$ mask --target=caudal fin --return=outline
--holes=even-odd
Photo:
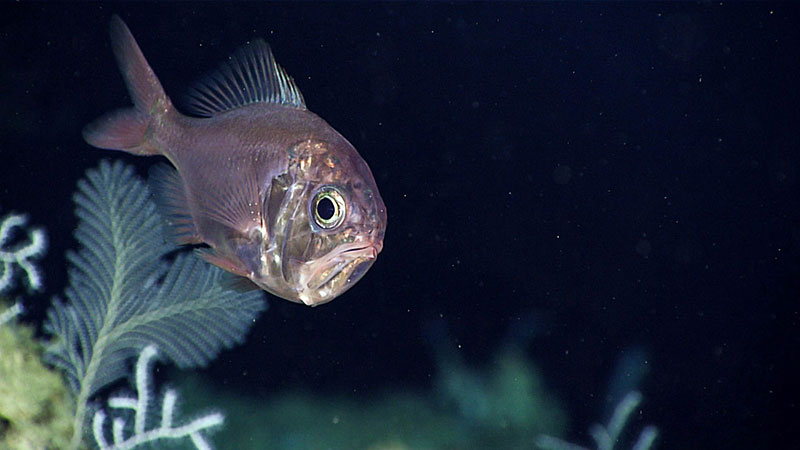
[[[91,145],[99,148],[119,150],[141,155],[157,154],[161,151],[150,137],[173,110],[172,104],[166,95],[159,81],[147,62],[126,24],[116,15],[111,17],[110,32],[113,50],[130,94],[134,103],[134,107],[113,111],[97,119],[85,127],[83,131],[84,139]]]

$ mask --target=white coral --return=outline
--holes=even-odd
[[[590,433],[595,441],[597,450],[614,450],[620,442],[622,433],[631,415],[638,407],[642,400],[642,395],[637,391],[631,391],[618,403],[607,426],[596,424],[590,428]],[[589,450],[583,446],[577,445],[549,435],[540,435],[535,442],[541,448],[547,450]],[[651,450],[659,432],[655,426],[649,425],[642,430],[631,450]]]
[[[43,230],[39,229],[28,230],[29,242],[12,247],[11,242],[14,229],[25,225],[27,219],[24,215],[8,214],[0,223],[0,263],[2,263],[2,273],[0,273],[0,293],[13,287],[14,275],[14,264],[18,265],[26,274],[28,283],[32,289],[37,290],[42,289],[42,278],[37,267],[33,264],[32,260],[44,254],[46,247],[46,236]]]
[[[147,429],[146,420],[150,399],[150,363],[155,358],[157,351],[155,345],[149,345],[142,350],[136,365],[136,396],[117,396],[109,398],[108,403],[109,408],[119,408],[133,410],[134,414],[133,434],[125,439],[124,433],[126,426],[125,420],[120,417],[114,418],[112,424],[112,434],[113,444],[109,444],[104,431],[104,424],[107,414],[103,409],[99,409],[93,416],[93,432],[96,443],[101,450],[116,450],[131,449],[141,445],[163,439],[178,439],[189,437],[198,450],[212,449],[210,445],[202,433],[204,430],[221,425],[225,417],[217,411],[198,418],[185,425],[173,427],[173,418],[178,393],[171,389],[167,390],[163,399],[161,415],[161,424],[154,428]]]
[[[13,305],[1,313],[0,314],[0,327],[13,320],[16,316],[20,315],[23,311],[22,305],[18,302]]]

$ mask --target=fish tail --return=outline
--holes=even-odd
[[[135,107],[113,111],[97,119],[85,127],[83,131],[84,138],[89,144],[98,148],[120,150],[139,155],[150,155],[163,153],[157,138],[158,130],[168,124],[171,115],[177,114],[154,72],[150,67],[126,24],[115,14],[111,20],[110,31],[113,50]]]

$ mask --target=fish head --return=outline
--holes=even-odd
[[[274,263],[270,273],[279,274],[284,288],[280,295],[291,300],[314,306],[330,301],[349,289],[367,272],[382,249],[386,225],[386,209],[369,167],[352,146],[343,137],[341,142],[305,141],[292,147],[289,169],[286,173],[273,179],[267,209],[274,238],[266,250],[268,259]]]

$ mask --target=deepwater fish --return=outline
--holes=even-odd
[[[174,167],[163,164],[152,169],[151,182],[157,201],[180,244],[207,244],[199,251],[204,259],[238,276],[244,283],[292,301],[313,306],[328,302],[352,287],[372,265],[382,248],[386,224],[386,209],[368,165],[349,142],[320,117],[309,111],[295,81],[276,63],[268,45],[259,39],[243,47],[189,93],[188,116],[174,108],[125,23],[115,15],[110,24],[113,50],[135,106],[111,112],[89,124],[82,133],[91,146],[143,155],[164,155]]]

